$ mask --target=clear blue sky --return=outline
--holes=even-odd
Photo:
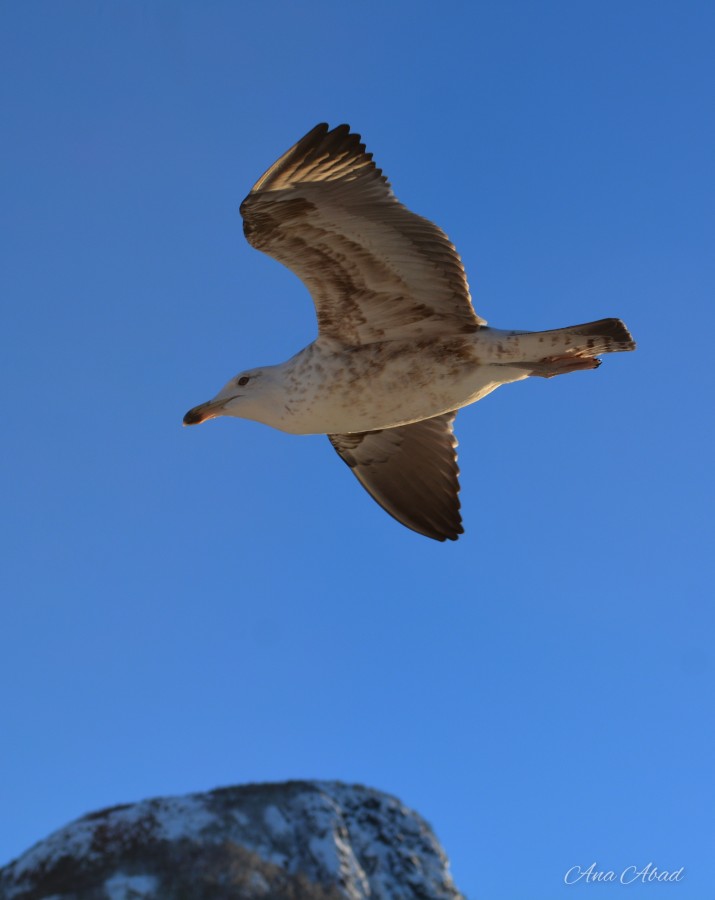
[[[472,900],[545,900],[565,896],[656,896],[662,886],[562,885],[570,866],[686,868],[668,896],[698,900],[711,895],[715,860],[713,589],[714,81],[715,7],[709,2],[233,3],[152,2],[4,3],[0,9],[2,390],[4,407],[2,485],[3,600],[0,639],[0,864],[84,812],[106,805],[257,780],[337,778],[393,792],[431,821],[451,858],[455,880]],[[600,370],[505,387],[457,417],[466,535],[442,546],[402,529],[371,501],[322,437],[296,438],[233,419],[184,430],[181,416],[244,367],[281,361],[315,337],[316,325],[308,293],[294,276],[244,243],[237,207],[257,177],[304,132],[322,120],[360,130],[403,202],[442,225],[463,253],[477,311],[498,327],[546,329],[614,315],[624,318],[640,345],[636,353],[608,357]]]

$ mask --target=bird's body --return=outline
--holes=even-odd
[[[242,205],[245,233],[251,243],[293,268],[311,290],[318,314],[319,336],[313,343],[282,364],[245,371],[230,381],[212,401],[188,411],[184,424],[194,424],[222,414],[252,419],[293,434],[325,433],[371,495],[393,516],[413,530],[440,540],[456,538],[461,531],[453,422],[457,410],[484,397],[498,386],[535,375],[546,377],[599,366],[598,354],[635,348],[631,337],[620,319],[608,319],[546,332],[503,331],[490,328],[473,310],[461,260],[442,231],[400,205],[358,138],[345,125],[331,131],[319,125],[267,170]]]
[[[364,432],[412,423],[470,404],[506,381],[527,377],[525,372],[511,367],[498,368],[480,364],[480,347],[474,336],[426,340],[416,356],[414,344],[398,341],[388,341],[352,348],[347,352],[329,340],[314,342],[286,363],[262,371],[261,377],[269,380],[275,404],[255,410],[255,415],[241,415],[293,434],[322,434]]]
[[[529,377],[535,353],[552,357],[555,343],[563,354],[567,349],[562,333],[519,334],[485,327],[472,334],[405,342],[394,340],[346,348],[330,339],[318,339],[283,364],[255,370],[252,376],[265,382],[261,404],[253,410],[249,399],[236,409],[239,417],[251,419],[292,434],[322,434],[363,432],[409,424],[472,404],[501,385]],[[233,381],[226,388],[234,395],[237,386]],[[268,391],[272,403],[264,403]],[[225,413],[233,414],[230,405]]]

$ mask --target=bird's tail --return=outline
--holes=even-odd
[[[635,350],[636,345],[626,326],[620,319],[609,318],[587,323],[548,331],[527,333],[521,336],[521,341],[533,348],[535,362],[529,363],[530,374],[548,378],[574,371],[597,368],[602,361],[597,358],[600,354]]]

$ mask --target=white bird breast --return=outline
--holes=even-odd
[[[423,343],[390,341],[347,348],[320,339],[277,369],[276,375],[282,386],[283,404],[277,404],[274,398],[261,421],[291,433],[345,433],[377,430],[423,420],[473,403],[502,384],[528,377],[528,373],[522,368],[481,362],[473,336],[459,336],[436,341],[432,339]]]

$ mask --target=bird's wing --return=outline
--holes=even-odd
[[[456,412],[450,412],[433,418],[404,426],[363,433],[328,435],[333,446],[371,496],[391,515],[408,528],[436,540],[456,540],[463,531],[460,514],[458,470],[456,452],[457,441],[452,431]]]
[[[290,268],[308,287],[316,306],[320,334],[352,346],[384,340],[417,339],[435,334],[472,332],[487,323],[474,312],[462,261],[442,229],[407,209],[395,197],[387,180],[359,139],[345,124],[331,130],[321,123],[291,148],[260,178],[241,206],[246,240]]]

